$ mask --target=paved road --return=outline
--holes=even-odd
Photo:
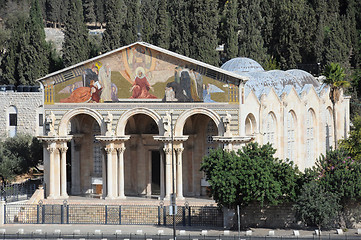
[[[135,225],[83,225],[69,224],[63,225],[51,224],[7,224],[0,227],[0,238],[13,239],[21,238],[22,239],[56,239],[60,238],[65,239],[128,239],[163,239],[169,240],[173,235],[173,231],[172,227]],[[259,238],[266,239],[295,239],[299,238],[310,239],[319,239],[319,237],[314,235],[314,231],[299,230],[299,236],[295,236],[293,230],[273,229],[265,229],[259,228],[251,229],[252,233],[249,237],[245,231],[241,231],[238,238],[238,231],[232,231],[226,232],[221,228],[184,227],[177,226],[177,240],[186,239],[226,239],[224,240],[253,239]],[[320,239],[343,239],[347,240],[354,239],[361,239],[361,235],[357,233],[357,229],[352,229],[341,235],[337,234],[336,230],[322,232]]]

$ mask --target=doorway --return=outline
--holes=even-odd
[[[151,195],[160,195],[160,152],[158,151],[151,151],[151,170],[152,168],[151,175]]]

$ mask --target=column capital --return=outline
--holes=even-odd
[[[54,153],[57,148],[52,146],[48,146],[47,149],[48,150],[50,154]]]
[[[58,149],[62,152],[60,153],[66,153],[66,152],[68,149],[68,147],[64,146],[63,146]]]
[[[183,147],[177,147],[179,148],[175,148],[175,150],[178,154],[182,154],[182,153],[184,149]]]
[[[113,148],[115,147],[105,147],[104,150],[105,150],[107,154],[109,154],[113,153],[115,149]]]
[[[116,147],[116,149],[120,155],[121,154],[124,153],[126,149],[126,147]]]
[[[163,148],[163,150],[166,154],[167,156],[169,153],[169,156],[172,152],[172,150],[173,149],[167,147]]]

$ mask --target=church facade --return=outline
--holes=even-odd
[[[121,199],[127,196],[156,196],[162,199],[169,199],[172,192],[176,193],[177,198],[206,196],[207,183],[203,174],[199,171],[202,158],[212,149],[221,147],[227,150],[236,150],[248,142],[257,141],[262,144],[269,142],[276,148],[278,157],[291,159],[302,169],[312,166],[320,153],[324,153],[333,143],[332,105],[329,99],[329,89],[303,71],[297,70],[287,73],[282,71],[266,72],[253,60],[241,58],[232,60],[219,68],[200,62],[143,42],[137,42],[67,68],[38,79],[44,88],[44,112],[46,124],[43,136],[38,137],[44,141],[44,160],[46,195],[49,199],[64,199],[70,195],[97,195],[107,199]],[[349,127],[349,98],[342,96],[336,107],[338,136],[346,137]]]

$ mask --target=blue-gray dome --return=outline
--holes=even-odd
[[[293,70],[287,70],[286,72],[294,76],[301,85],[303,86],[307,84],[312,84],[316,90],[317,89],[321,86],[321,85],[319,81],[311,74],[303,70],[295,69],[291,69]]]
[[[241,74],[245,72],[255,72],[264,71],[263,67],[257,62],[249,58],[241,57],[237,57],[239,58],[234,58],[228,61],[221,66],[221,70],[222,69],[240,74]]]

